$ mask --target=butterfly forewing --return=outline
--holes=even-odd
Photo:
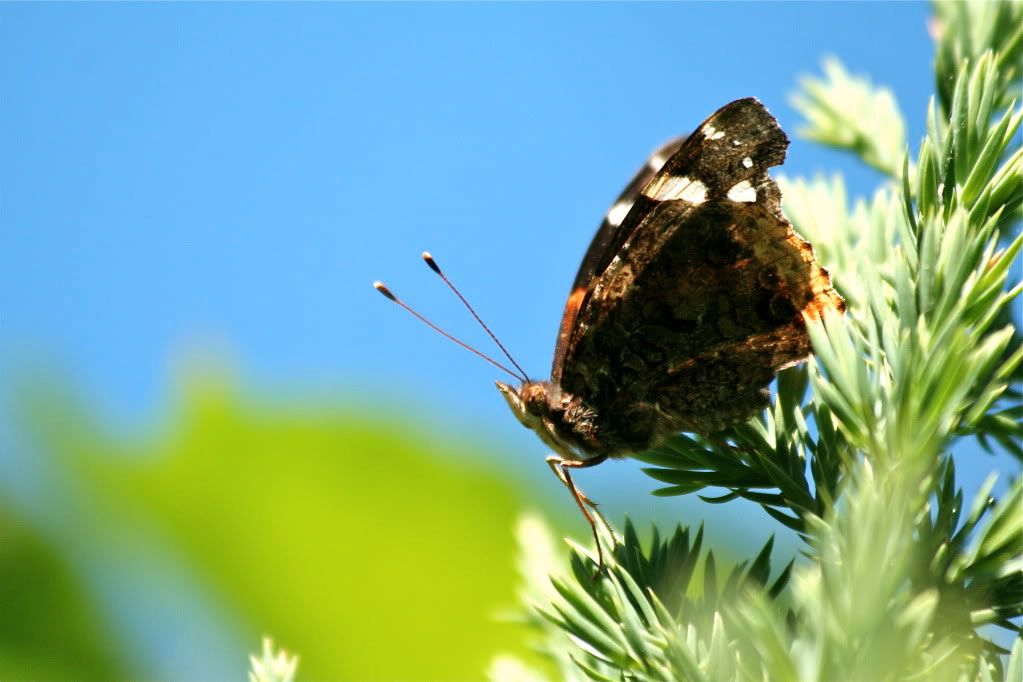
[[[583,258],[572,286],[571,292],[562,317],[552,365],[552,376],[557,380],[569,337],[573,329],[576,316],[582,306],[587,290],[597,281],[597,274],[605,269],[624,239],[622,224],[632,209],[640,193],[687,139],[679,136],[655,150],[633,177],[606,213]]]
[[[562,320],[552,379],[557,388],[577,397],[597,414],[594,427],[603,451],[621,455],[647,448],[663,435],[684,430],[706,433],[745,418],[765,405],[765,388],[779,368],[802,359],[810,352],[802,313],[841,304],[808,244],[798,237],[781,214],[779,192],[767,169],[783,162],[788,141],[775,120],[756,99],[742,99],[725,106],[702,123],[663,163],[640,172],[609,212],[584,259]]]

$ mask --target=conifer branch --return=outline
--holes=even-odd
[[[806,365],[782,372],[773,406],[761,416],[709,440],[685,434],[642,456],[664,496],[702,492],[705,501],[723,504],[740,497],[751,500],[806,541],[806,560],[779,570],[770,566],[773,542],[722,577],[701,533],[681,526],[667,539],[654,534],[645,546],[628,522],[620,542],[605,537],[608,574],[596,578],[593,552],[576,547],[570,555],[571,575],[553,579],[554,594],[533,574],[534,627],[560,679],[629,680],[1023,680],[1023,512],[1023,483],[1018,476],[999,500],[992,495],[994,475],[968,505],[956,478],[955,452],[964,435],[1003,445],[1018,456],[1023,410],[1015,385],[1023,355],[1008,309],[1022,289],[1009,275],[1022,247],[1018,218],[1023,194],[1023,154],[1017,142],[1023,112],[1011,95],[1018,90],[1023,49],[1023,3],[936,3],[936,95],[928,112],[927,133],[911,163],[894,97],[846,73],[837,60],[827,62],[823,80],[806,80],[798,101],[809,122],[809,137],[848,150],[888,177],[872,197],[849,202],[841,178],[782,181],[786,211],[796,228],[813,243],[848,303],[846,316],[830,315],[809,327],[815,355]],[[1016,633],[1011,652],[999,647],[986,625]],[[543,671],[520,663],[513,669],[543,680]]]

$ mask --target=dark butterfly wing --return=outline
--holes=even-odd
[[[703,122],[691,136],[678,138],[654,153],[612,206],[583,258],[564,311],[552,365],[552,383],[559,384],[566,358],[575,342],[586,331],[575,324],[579,313],[590,301],[593,291],[598,287],[601,275],[616,257],[622,255],[623,247],[627,250],[629,238],[654,207],[663,201],[697,199],[707,183],[694,184],[687,182],[693,178],[716,180],[715,186],[722,186],[730,173],[750,177],[752,168],[734,165],[749,157],[738,154],[737,138],[743,143],[741,148],[756,151],[762,168],[779,164],[783,160],[788,141],[775,120],[755,98],[745,98],[725,105]],[[726,129],[734,134],[728,139],[723,133]],[[701,171],[687,176],[688,168]]]
[[[639,451],[664,434],[684,430],[706,433],[748,416],[763,405],[764,389],[779,368],[805,358],[810,350],[803,315],[817,316],[824,307],[842,307],[824,271],[817,266],[810,246],[796,235],[780,211],[780,192],[766,171],[783,161],[788,141],[776,121],[755,98],[731,102],[707,119],[642,187],[620,225],[605,236],[603,258],[594,257],[589,285],[580,280],[569,301],[555,362],[553,383],[599,409],[599,439],[610,454]]]
[[[686,141],[684,136],[672,140],[655,150],[633,177],[605,215],[582,260],[564,310],[555,350],[552,373],[557,381],[557,375],[578,313],[586,293],[598,274],[607,267],[623,237],[622,224],[632,208],[641,191]]]
[[[608,211],[590,244],[582,260],[572,288],[588,285],[595,275],[604,270],[614,255],[613,247],[623,222],[633,206],[640,192],[678,150],[685,141],[685,136],[672,140],[655,150],[640,169],[636,173]]]

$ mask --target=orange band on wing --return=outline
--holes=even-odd
[[[552,371],[552,379],[556,384],[560,379],[562,362],[567,351],[567,345],[577,317],[585,298],[588,288],[584,286],[579,286],[572,291],[566,303],[558,335]]]

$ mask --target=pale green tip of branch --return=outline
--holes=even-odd
[[[807,124],[798,132],[804,137],[836,148],[850,150],[869,165],[891,177],[898,177],[906,147],[904,120],[892,92],[886,88],[875,87],[867,78],[850,75],[837,58],[829,57],[823,63],[824,78],[805,77],[801,79],[801,89],[792,99],[792,104],[805,116]]]
[[[263,637],[263,648],[261,657],[250,655],[250,667],[249,682],[293,682],[298,665],[298,656],[289,656],[285,649],[275,652],[273,642],[270,637]]]
[[[564,564],[564,557],[559,554],[554,537],[547,523],[537,512],[530,511],[521,515],[516,524],[515,533],[519,550],[519,572],[525,586],[527,598],[541,599],[545,602],[553,598],[556,593],[548,577],[561,569]]]

